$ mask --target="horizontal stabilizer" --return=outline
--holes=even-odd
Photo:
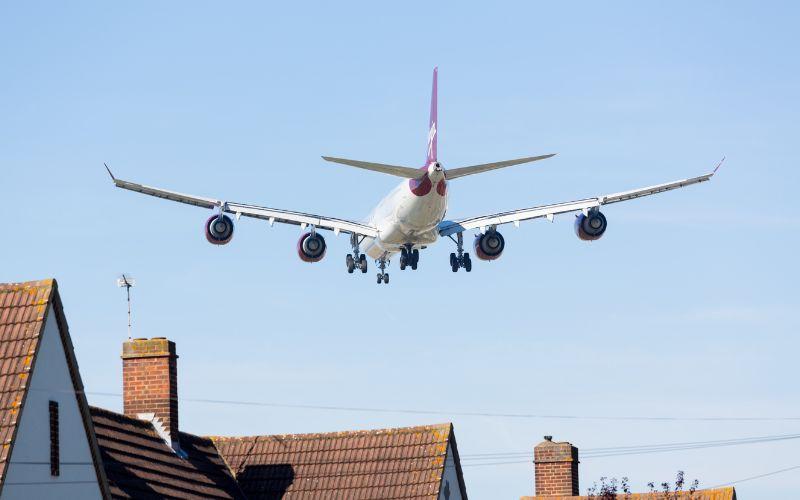
[[[331,162],[343,164],[363,169],[375,171],[410,179],[416,179],[424,175],[425,171],[415,168],[391,165],[353,160],[347,159],[322,156],[324,160]]]
[[[535,156],[497,162],[476,165],[445,170],[446,179],[452,179],[507,167],[519,164],[527,163],[545,159],[555,156],[555,154],[549,154],[547,155]]]

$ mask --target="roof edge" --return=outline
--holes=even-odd
[[[281,438],[306,438],[311,439],[323,437],[327,437],[350,436],[363,434],[364,435],[386,434],[399,431],[404,431],[408,432],[421,431],[441,430],[450,433],[452,432],[452,423],[448,422],[446,423],[416,426],[373,429],[363,429],[347,431],[336,431],[317,433],[279,434],[267,434],[240,436],[230,436],[212,435],[202,436],[215,441],[249,440],[268,437]]]
[[[6,457],[7,464],[10,464],[20,424],[26,403],[30,385],[30,380],[34,371],[40,348],[42,335],[47,323],[50,308],[57,286],[56,280],[52,278],[31,281],[19,283],[10,283],[0,284],[0,290],[17,291],[27,288],[34,288],[47,289],[47,296],[41,298],[45,300],[40,304],[45,306],[42,316],[41,325],[36,335],[36,339],[29,367],[27,379],[23,388],[19,404],[19,409],[9,443],[9,447]],[[3,489],[8,472],[11,467],[7,466],[0,471],[0,496],[2,496]]]

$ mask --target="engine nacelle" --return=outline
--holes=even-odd
[[[605,232],[607,228],[607,221],[605,216],[601,212],[594,210],[596,211],[590,211],[588,215],[581,214],[576,217],[575,224],[575,230],[578,237],[582,240],[587,241],[591,241],[599,239]]]
[[[302,235],[298,242],[297,247],[298,255],[302,261],[311,263],[321,261],[325,256],[327,247],[324,239],[321,234],[315,233],[313,234],[309,232]]]
[[[485,261],[494,260],[500,257],[504,249],[505,244],[503,236],[497,230],[490,230],[483,234],[476,235],[473,245],[476,256],[480,259]]]
[[[223,214],[222,216],[216,215],[211,216],[207,221],[205,225],[205,234],[208,242],[217,245],[224,245],[230,242],[233,236],[234,228],[234,224],[231,218]]]

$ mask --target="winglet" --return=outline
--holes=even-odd
[[[724,155],[723,157],[720,161],[716,166],[712,172],[712,175],[716,174],[718,170],[724,162],[726,158]]]
[[[116,181],[116,179],[108,166],[104,161],[104,165],[110,176],[112,180],[112,181]]]

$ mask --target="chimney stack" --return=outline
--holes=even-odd
[[[534,447],[535,479],[535,495],[540,496],[579,496],[578,469],[578,448],[567,442],[552,442],[552,436],[544,436],[544,441]]]
[[[177,359],[175,343],[163,337],[156,337],[151,339],[138,338],[124,342],[122,351],[123,369],[123,394],[124,414],[131,417],[151,421],[160,435],[176,452],[180,452],[178,428]]]

